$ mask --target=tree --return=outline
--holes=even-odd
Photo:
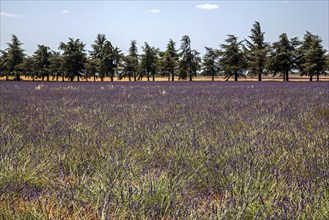
[[[150,73],[153,77],[153,82],[155,79],[155,75],[157,68],[158,53],[158,49],[149,46],[147,42],[145,42],[143,47],[142,48],[144,53],[141,56],[141,60],[140,65],[141,73],[146,73],[147,77],[147,80],[150,81]]]
[[[112,82],[113,80],[116,65],[114,63],[114,59],[113,57],[114,53],[114,49],[110,41],[107,40],[105,35],[103,34],[98,34],[96,39],[92,45],[93,50],[91,54],[93,58],[98,60],[98,71],[102,82],[105,77],[110,76],[111,80]]]
[[[203,57],[203,62],[202,64],[204,73],[207,75],[209,75],[212,77],[212,81],[214,81],[214,78],[218,71],[218,67],[216,63],[218,62],[218,51],[214,50],[214,49],[209,47],[205,47],[206,51],[206,52]]]
[[[13,35],[12,36],[11,43],[7,43],[8,47],[6,50],[7,54],[6,66],[7,70],[6,80],[8,80],[8,74],[10,75],[14,74],[15,76],[15,80],[20,80],[20,76],[18,67],[20,67],[18,65],[22,63],[25,56],[24,54],[24,50],[21,47],[22,43],[18,40],[17,36]]]
[[[228,35],[228,38],[225,40],[226,44],[222,44],[221,47],[221,51],[220,49],[219,54],[220,56],[218,64],[219,63],[220,70],[224,72],[225,77],[227,80],[232,76],[234,76],[234,80],[238,82],[238,77],[243,76],[245,76],[244,73],[247,65],[246,60],[244,56],[244,54],[241,48],[242,46],[242,42],[238,42],[236,37],[233,35]]]
[[[197,73],[200,71],[201,67],[201,60],[202,62],[200,55],[200,53],[196,50],[192,50],[192,55],[191,70],[189,76],[189,81],[192,81],[192,77],[195,76],[197,76]]]
[[[137,44],[135,40],[132,40],[131,43],[129,50],[129,54],[125,57],[125,71],[128,76],[130,82],[131,80],[131,76],[133,76],[135,82],[137,80],[136,75],[137,75],[138,67],[138,57]]]
[[[113,58],[114,68],[115,66],[114,70],[114,74],[115,74],[120,77],[119,74],[120,71],[122,70],[123,66],[122,62],[124,57],[124,56],[121,51],[118,47],[115,47],[113,51]]]
[[[85,77],[87,82],[89,80],[87,79],[91,76],[93,76],[94,81],[96,81],[96,76],[98,64],[98,60],[92,57],[88,57],[85,64]]]
[[[295,49],[299,44],[299,42],[297,38],[293,38],[289,40],[287,35],[288,34],[284,33],[279,36],[279,41],[273,43],[271,49],[269,59],[267,65],[267,69],[268,69],[272,72],[273,72],[274,77],[277,73],[280,73],[283,78],[284,81],[289,81],[289,72],[293,69],[297,68],[296,63],[297,56],[296,49]]]
[[[85,49],[84,51],[85,44],[83,44],[83,42],[78,39],[74,40],[73,38],[69,38],[69,40],[66,44],[62,42],[60,44],[59,49],[64,51],[63,54],[63,67],[66,73],[66,76],[71,80],[69,81],[73,81],[76,76],[78,81],[81,73],[84,69],[84,62],[85,64],[86,54],[84,53]]]
[[[177,71],[178,63],[179,56],[175,47],[175,43],[171,38],[167,44],[166,51],[162,52],[159,53],[160,57],[160,59],[158,63],[159,69],[163,76],[167,76],[168,77],[168,81],[170,81],[170,75],[172,79],[173,82]]]
[[[49,67],[50,63],[49,58],[51,57],[51,53],[50,48],[44,45],[38,45],[38,49],[35,51],[34,55],[34,59],[36,64],[37,70],[42,79],[43,82],[44,80],[45,74],[47,77],[47,81],[49,81],[49,71],[50,73]]]
[[[260,23],[256,21],[253,26],[251,30],[251,35],[249,35],[250,41],[246,39],[245,38],[247,49],[247,56],[248,68],[250,72],[251,75],[255,75],[258,76],[258,81],[262,81],[262,75],[265,73],[266,59],[268,51],[268,43],[264,42],[264,32],[261,31]]]
[[[60,75],[62,78],[62,80],[63,82],[65,77],[63,67],[64,66],[63,61],[63,59],[59,52],[52,51],[51,56],[49,58],[49,69],[53,76],[53,79],[55,76],[57,82]]]
[[[8,74],[9,76],[7,65],[8,55],[6,51],[5,50],[1,50],[0,53],[1,53],[0,60],[0,76],[3,77],[1,76],[6,76],[6,80],[8,80]]]
[[[325,66],[326,76],[329,71],[329,53],[327,53],[326,56],[326,64]]]
[[[37,76],[38,68],[37,62],[36,61],[34,57],[26,56],[25,58],[24,56],[23,62],[18,65],[18,69],[20,69],[20,71],[24,73],[24,75],[32,78],[32,81],[34,81]]]
[[[198,57],[199,53],[196,51],[191,49],[191,41],[189,37],[190,36],[184,35],[181,40],[181,50],[182,50],[180,55],[181,59],[179,63],[179,78],[182,79],[186,79],[189,75],[189,80],[192,81],[192,76],[196,76],[197,70],[199,67],[199,63],[197,62],[201,60]]]
[[[299,63],[298,61],[300,72],[301,70],[301,75],[306,75],[310,76],[310,81],[314,80],[312,79],[315,74],[317,77],[317,81],[319,81],[319,75],[325,75],[326,73],[326,51],[321,44],[323,42],[322,41],[319,36],[313,34],[309,32],[305,32],[307,33],[304,36],[304,40],[302,43],[300,48],[298,48],[299,54]]]

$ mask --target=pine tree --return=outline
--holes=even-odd
[[[234,76],[234,81],[238,81],[238,77],[242,76],[246,76],[244,74],[247,65],[246,60],[244,54],[242,50],[242,42],[238,42],[236,37],[233,35],[228,35],[228,38],[225,40],[226,44],[222,44],[219,53],[220,54],[219,65],[220,70],[224,73],[226,80],[227,80],[232,76]]]
[[[268,50],[268,45],[269,44],[264,41],[264,32],[261,31],[260,23],[256,21],[253,26],[251,30],[251,35],[249,35],[250,41],[246,39],[245,39],[247,47],[247,53],[248,71],[249,69],[251,75],[255,75],[258,76],[258,81],[262,81],[262,75],[266,73],[265,72],[266,61]]]
[[[131,81],[131,77],[133,77],[135,82],[137,79],[137,73],[139,64],[138,57],[137,43],[136,40],[132,40],[131,43],[129,50],[129,54],[125,57],[125,64],[124,69],[126,73],[128,76],[129,81]]]
[[[19,64],[21,64],[23,61],[25,56],[24,54],[24,50],[21,48],[22,44],[18,39],[16,35],[12,35],[11,43],[7,43],[8,47],[6,50],[7,54],[7,58],[6,63],[7,71],[6,80],[8,80],[8,75],[13,75],[15,76],[15,80],[20,80],[20,76]]]
[[[306,32],[305,36],[304,34],[304,39],[298,51],[299,51],[299,68],[301,72],[301,75],[306,75],[310,76],[310,81],[314,80],[313,79],[313,76],[317,75],[317,81],[319,81],[319,75],[324,75],[326,74],[325,70],[326,66],[326,51],[321,44],[323,42],[322,41],[319,36],[313,34],[309,32]]]
[[[145,73],[147,76],[147,80],[150,81],[150,73],[153,77],[153,82],[155,77],[156,76],[154,76],[157,70],[157,66],[158,54],[158,49],[155,48],[150,46],[149,45],[147,42],[145,42],[143,47],[142,47],[144,54],[141,55],[140,71],[141,73]]]
[[[49,58],[51,57],[51,53],[50,48],[44,45],[38,45],[38,49],[35,51],[34,55],[34,59],[37,67],[38,75],[42,77],[42,81],[44,81],[44,77],[47,76],[47,81],[49,81],[49,71],[50,73],[49,67],[50,63]]]
[[[289,72],[293,69],[298,67],[296,67],[297,61],[297,55],[296,48],[299,44],[299,42],[297,38],[293,38],[289,40],[287,35],[288,34],[284,33],[279,36],[279,41],[273,43],[271,49],[269,59],[267,65],[267,69],[269,69],[272,73],[273,71],[273,76],[274,76],[279,73],[283,78],[284,81],[289,81]]]
[[[203,57],[203,64],[202,62],[203,70],[205,75],[209,75],[212,77],[212,81],[214,81],[214,77],[215,77],[218,71],[218,65],[217,67],[218,57],[218,51],[214,50],[214,49],[209,47],[205,47],[206,51],[206,52]]]
[[[85,49],[84,51],[85,44],[83,44],[83,42],[78,39],[74,40],[73,38],[69,38],[69,40],[66,44],[62,42],[60,44],[59,49],[64,51],[63,54],[63,69],[65,70],[66,76],[71,80],[69,81],[73,81],[76,76],[78,81],[79,81],[80,76],[84,69],[84,65],[86,58]]]

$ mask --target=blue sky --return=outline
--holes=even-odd
[[[76,1],[39,1],[33,1],[1,0],[1,50],[5,49],[11,38],[11,34],[15,34],[24,45],[25,52],[30,55],[36,50],[38,44],[48,45],[52,50],[58,51],[59,42],[67,42],[69,37],[78,38],[86,44],[86,49],[91,50],[90,46],[98,33],[105,34],[114,46],[118,46],[126,54],[131,40],[135,39],[138,44],[139,53],[143,52],[140,47],[146,42],[163,50],[171,37],[176,43],[176,48],[180,47],[180,40],[183,35],[190,35],[193,49],[197,49],[202,55],[205,51],[204,46],[216,48],[225,41],[227,34],[234,34],[241,40],[247,38],[254,22],[259,21],[265,34],[265,41],[270,42],[277,41],[280,33],[287,33],[289,38],[296,37],[302,39],[306,30],[318,35],[322,38],[324,47],[328,49],[329,29],[329,0],[315,1],[299,1],[295,0],[285,1],[188,1]]]

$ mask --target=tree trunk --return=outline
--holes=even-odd
[[[49,74],[47,74],[47,82],[49,82]]]
[[[6,76],[6,81],[8,81],[8,77],[9,78],[7,73]]]
[[[94,78],[93,76],[94,79],[94,83],[96,80],[96,75],[94,75]]]
[[[317,81],[319,81],[319,73],[317,73]]]
[[[172,76],[172,81],[175,81],[174,77],[175,78],[174,74],[173,73]]]
[[[289,73],[287,71],[285,75],[286,76],[286,80],[288,83],[289,79]]]
[[[17,73],[15,75],[15,80],[20,81],[20,75],[21,74]]]
[[[168,81],[170,81],[170,74],[168,74]]]
[[[58,74],[56,74],[56,80],[58,83]]]
[[[212,81],[214,81],[214,75],[212,75]]]
[[[192,81],[192,74],[190,74],[189,77],[189,81]]]
[[[262,81],[262,76],[260,72],[258,75],[258,81]]]
[[[62,82],[64,82],[64,75],[62,75]]]
[[[147,74],[147,81],[150,81],[150,75],[148,71]]]
[[[42,81],[44,81],[44,74],[42,74]]]
[[[78,74],[77,79],[78,83],[80,80],[80,76]]]
[[[313,76],[314,75],[310,74],[310,81],[313,81]]]
[[[136,80],[136,73],[133,74],[134,80],[135,82]]]
[[[235,74],[235,78],[234,81],[238,81],[238,74]]]
[[[130,82],[131,80],[131,75],[129,73],[128,78]]]
[[[111,82],[113,82],[114,78],[112,74],[111,76],[110,79],[111,77]]]
[[[73,83],[74,78],[72,75],[70,78],[71,83],[72,81]]]
[[[103,75],[101,78],[101,82],[103,82],[103,77],[104,79]]]
[[[154,82],[155,80],[155,74],[153,72],[152,76]]]

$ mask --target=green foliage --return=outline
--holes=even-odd
[[[7,57],[8,55],[6,51],[5,50],[1,50],[0,53],[1,53],[0,60],[0,76],[8,75],[7,60],[8,58]]]
[[[192,81],[192,77],[197,75],[198,70],[200,69],[200,65],[201,59],[199,56],[199,52],[191,49],[191,41],[188,35],[184,35],[181,40],[181,50],[179,64],[179,79],[187,79],[189,76],[189,80]]]
[[[212,81],[214,81],[214,76],[217,75],[219,69],[217,65],[218,59],[218,51],[213,49],[214,48],[206,47],[205,46],[206,52],[203,57],[203,61],[202,65],[203,67],[203,71],[204,75],[208,75],[212,76]]]
[[[289,73],[295,73],[298,69],[301,75],[308,75],[311,81],[315,75],[319,81],[319,75],[327,75],[329,71],[329,55],[323,47],[320,37],[309,32],[305,34],[302,42],[295,38],[289,39],[286,33],[281,34],[278,41],[271,44],[265,42],[264,33],[261,28],[260,23],[256,21],[251,29],[251,34],[242,42],[238,42],[238,38],[233,35],[228,35],[225,44],[221,44],[219,51],[205,46],[206,52],[201,60],[199,52],[191,48],[191,38],[187,35],[182,36],[180,50],[176,50],[174,41],[170,38],[165,51],[161,51],[157,48],[150,46],[147,42],[142,46],[143,54],[138,55],[137,41],[132,39],[128,54],[124,55],[118,47],[114,47],[104,34],[98,34],[92,45],[92,50],[88,59],[84,49],[85,45],[79,39],[75,40],[70,37],[67,43],[60,42],[59,48],[63,53],[51,51],[49,47],[44,45],[39,45],[32,57],[25,56],[22,44],[14,34],[6,50],[1,51],[0,62],[0,76],[5,76],[7,81],[10,76],[14,76],[16,80],[20,80],[21,73],[33,79],[41,77],[42,82],[46,76],[48,82],[51,75],[57,82],[60,76],[63,82],[65,77],[73,81],[76,76],[78,80],[82,75],[87,81],[92,76],[95,81],[98,76],[102,81],[109,76],[112,82],[117,75],[119,80],[123,77],[133,78],[133,80],[142,79],[146,74],[148,82],[151,74],[154,81],[155,75],[166,76],[174,82],[175,76],[179,76],[179,79],[188,79],[192,81],[193,77],[199,74],[212,76],[212,81],[216,75],[223,74],[227,80],[233,76],[236,82],[239,77],[248,75],[257,76],[260,82],[263,76],[271,73],[274,77],[278,74],[283,77],[284,81],[289,81]]]
[[[91,51],[91,57],[97,61],[97,70],[101,79],[102,82],[104,78],[110,76],[112,82],[113,80],[114,75],[115,71],[115,67],[116,69],[117,65],[115,62],[115,53],[114,48],[111,43],[111,42],[107,40],[105,35],[103,34],[98,34],[96,39],[92,45],[93,51]]]
[[[289,40],[287,35],[288,34],[284,33],[279,36],[279,41],[273,43],[271,49],[270,54],[267,65],[267,69],[272,72],[274,76],[275,75],[279,73],[283,77],[284,81],[289,81],[289,73],[292,69],[297,68],[297,53],[296,48],[300,43],[297,38],[293,38]]]
[[[317,76],[318,81],[319,79],[319,75],[324,75],[327,73],[325,72],[326,66],[326,51],[321,44],[323,42],[322,41],[319,36],[313,34],[309,32],[305,32],[307,33],[304,36],[304,40],[301,44],[300,48],[298,48],[298,52],[299,58],[298,62],[299,68],[301,72],[301,75],[306,75],[310,76],[310,81],[312,81],[313,76]]]
[[[258,80],[261,81],[263,73],[264,75],[265,73],[265,69],[266,61],[268,50],[268,43],[265,42],[264,36],[264,32],[261,31],[260,23],[259,22],[255,22],[252,29],[251,30],[251,34],[249,37],[251,41],[247,40],[245,40],[247,44],[247,53],[246,51],[248,66],[248,71],[249,69],[251,75],[255,75],[258,76]]]
[[[56,77],[57,82],[60,75],[62,77],[62,81],[64,81],[64,65],[63,58],[60,54],[59,52],[54,52],[54,50],[51,54],[51,56],[49,58],[49,67],[50,71],[54,77]]]
[[[5,55],[5,63],[7,71],[5,71],[7,77],[10,75],[14,75],[16,80],[20,80],[20,74],[19,72],[21,71],[19,67],[20,67],[19,64],[21,64],[23,62],[25,55],[24,56],[24,51],[21,47],[22,44],[18,39],[16,35],[12,35],[11,43],[8,43],[8,47],[6,50],[6,55],[3,54],[4,57]]]
[[[65,72],[66,77],[67,77],[71,80],[69,81],[73,81],[76,76],[79,82],[79,80],[80,76],[84,69],[84,64],[86,59],[86,55],[84,51],[85,44],[78,39],[74,40],[73,38],[69,38],[69,40],[66,44],[62,42],[60,44],[59,49],[64,51],[63,54],[63,69]]]
[[[177,73],[179,56],[177,51],[175,47],[175,42],[171,39],[170,39],[167,45],[166,49],[167,50],[162,53],[160,53],[160,59],[158,64],[159,66],[159,68],[158,68],[163,76],[168,76],[168,81],[170,81],[170,74],[172,77],[172,81],[174,81],[174,77]]]
[[[153,48],[155,47],[150,47],[148,43],[146,42],[145,42],[143,47],[142,47],[144,54],[141,55],[140,70],[140,72],[146,74],[147,76],[148,81],[149,81],[150,73],[153,77],[153,81],[154,81],[154,77],[156,73],[157,69],[157,63],[159,58],[158,57],[159,49]],[[141,79],[143,75],[141,73]]]
[[[128,76],[129,80],[130,81],[131,81],[131,77],[133,77],[135,82],[137,79],[137,73],[139,65],[138,55],[137,44],[136,40],[132,40],[131,43],[129,50],[129,54],[124,58],[125,63],[124,68],[125,76]]]
[[[87,59],[85,65],[85,76],[88,81],[88,79],[89,77],[93,76],[95,82],[96,78],[96,75],[98,67],[98,60],[94,58],[90,57],[88,58]]]
[[[35,61],[35,64],[37,68],[38,76],[42,77],[42,82],[44,79],[45,74],[47,77],[47,81],[49,81],[49,76],[50,70],[49,68],[50,64],[50,60],[49,60],[52,54],[51,53],[50,48],[44,45],[38,45],[38,49],[35,52],[33,56]]]
[[[240,76],[245,76],[244,73],[245,72],[247,63],[246,62],[245,56],[242,50],[242,42],[238,42],[236,37],[233,35],[228,35],[228,38],[225,40],[226,44],[221,44],[221,49],[219,53],[220,54],[219,65],[220,70],[224,73],[226,79],[228,79],[233,76],[234,76],[236,82]]]
[[[326,64],[325,66],[326,76],[329,72],[329,53],[327,53],[326,56]]]
[[[24,57],[24,59],[22,63],[18,65],[18,68],[23,72],[25,76],[31,77],[33,80],[38,77],[38,74],[39,70],[40,70],[34,57],[26,56],[28,57]]]

